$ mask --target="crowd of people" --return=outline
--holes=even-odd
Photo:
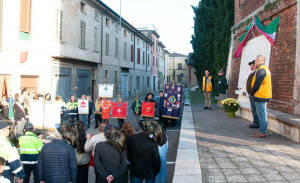
[[[109,99],[98,97],[94,103],[88,96],[82,95],[80,99],[89,101],[89,114],[78,114],[78,100],[73,96],[70,97],[70,102],[63,104],[61,98],[56,97],[56,101],[61,102],[61,113],[68,113],[68,120],[63,120],[55,126],[55,133],[52,138],[45,141],[44,134],[36,130],[28,117],[28,113],[31,105],[24,100],[24,92],[20,95],[16,93],[13,103],[14,121],[9,120],[9,116],[4,116],[0,123],[0,183],[29,183],[32,178],[35,183],[87,183],[89,178],[89,168],[94,166],[94,172],[97,183],[141,183],[145,181],[148,183],[165,183],[167,178],[167,163],[166,159],[168,150],[168,139],[165,130],[165,125],[159,107],[161,103],[159,98],[157,102],[153,99],[154,95],[150,93],[146,95],[145,101],[151,102],[155,102],[156,112],[160,119],[160,121],[150,117],[138,118],[141,114],[141,101],[136,97],[131,106],[136,118],[134,119],[139,125],[139,130],[136,131],[133,126],[133,122],[129,122],[124,119],[117,119],[118,125],[114,126],[105,115],[105,107],[112,107],[107,105]],[[87,130],[90,126],[90,121],[93,113],[95,120],[95,128],[99,129],[98,134],[87,134]],[[116,102],[123,102],[119,94]],[[50,93],[44,100],[51,101]]]

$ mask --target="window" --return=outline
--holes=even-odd
[[[98,43],[98,28],[96,27],[94,27],[94,51],[97,52],[98,52],[99,48]]]
[[[81,13],[87,14],[86,13],[86,4],[82,2],[80,3],[80,7]]]
[[[132,42],[134,37],[132,33],[131,35],[131,40]]]
[[[106,18],[106,27],[109,28],[110,24],[109,18]]]
[[[153,89],[155,92],[156,88],[156,76],[153,76]]]
[[[158,67],[158,59],[156,59],[156,67]]]
[[[127,44],[128,43],[124,42],[124,60],[127,61]]]
[[[115,23],[115,32],[118,33],[119,31],[119,24],[117,23]]]
[[[178,63],[178,70],[182,70],[182,63]]]
[[[153,59],[152,64],[154,67],[155,63],[155,57],[153,55]]]
[[[133,63],[134,59],[134,48],[132,44],[131,46],[131,60]]]
[[[140,87],[140,77],[138,75],[136,78],[136,89],[139,89]]]
[[[150,85],[150,79],[151,78],[147,77],[147,87],[151,86]]]
[[[62,28],[63,22],[63,11],[58,9],[56,11],[56,40],[58,41],[62,41],[62,36],[63,26]]]
[[[124,30],[124,35],[125,39],[127,36],[127,32],[128,31]]]
[[[83,21],[81,21],[80,24],[80,31],[81,29],[80,33],[81,31],[80,44],[80,48],[85,49],[85,39],[86,27],[86,23]]]
[[[140,64],[140,56],[141,58],[140,53],[140,48],[138,48],[137,51],[137,63]]]
[[[105,70],[105,78],[104,76],[105,80],[104,82],[107,83],[108,81],[108,70]]]
[[[140,43],[140,39],[137,39],[137,45],[141,44]]]
[[[116,93],[118,90],[118,74],[116,70],[115,72],[115,80],[114,85],[115,83],[114,87]]]
[[[145,52],[143,50],[143,65],[145,65]]]
[[[148,53],[147,60],[147,66],[149,66],[150,55]]]
[[[106,44],[104,45],[106,45],[105,49],[105,53],[108,57],[109,53],[109,35],[107,32],[105,38],[106,36]]]
[[[118,40],[119,42],[118,38],[115,38],[115,58],[118,58],[119,54],[119,48],[118,50],[119,46]]]
[[[21,1],[20,2],[20,31],[23,32],[30,33],[31,31],[31,20],[32,4],[32,0],[23,0]]]
[[[96,8],[95,11],[95,17],[94,17],[96,21],[99,21],[99,12]]]

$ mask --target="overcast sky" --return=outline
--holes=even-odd
[[[142,25],[146,25],[153,24],[157,28],[160,35],[160,40],[166,45],[167,49],[171,52],[175,51],[176,52],[184,54],[187,54],[192,51],[192,47],[190,43],[191,37],[193,33],[193,28],[192,28],[194,24],[193,19],[194,14],[191,6],[198,4],[199,0],[122,0],[122,17],[126,19],[130,23],[135,26]],[[106,4],[119,14],[120,12],[120,0],[102,0]]]

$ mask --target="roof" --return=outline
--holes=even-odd
[[[186,57],[188,56],[180,53],[172,52],[174,53],[170,53],[169,57]]]
[[[121,17],[121,21],[123,24],[123,26],[127,26],[126,27],[151,44],[153,44],[152,40],[150,39],[141,32],[128,22],[124,19],[117,13],[104,3],[102,1],[98,0],[90,0],[93,2],[109,14],[113,16],[117,19],[120,19]]]
[[[166,47],[160,40],[158,43],[162,48],[166,48]]]

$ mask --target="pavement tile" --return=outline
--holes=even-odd
[[[228,181],[229,182],[233,182],[240,183],[249,182],[247,180],[243,175],[239,174],[237,175],[230,175],[226,176],[226,177]]]
[[[287,180],[292,181],[296,180],[300,180],[300,174],[298,173],[281,173]]]
[[[205,162],[200,165],[202,168],[212,169],[216,168],[220,168],[216,162]]]
[[[246,162],[235,162],[236,166],[240,168],[240,169],[245,168],[251,168],[254,166],[248,161]]]
[[[249,160],[251,164],[255,167],[269,167],[270,165],[270,164],[264,161],[250,160]]]
[[[219,163],[219,167],[224,169],[225,168],[229,168],[229,169],[233,168],[237,168],[237,166],[232,163]]]
[[[248,181],[252,183],[253,182],[266,182],[266,178],[264,177],[260,174],[253,174],[251,175],[244,175]]]
[[[291,168],[287,166],[275,166],[275,169],[282,173],[296,173],[294,172],[296,171]]]
[[[222,169],[216,168],[212,169],[207,169],[207,172],[206,173],[210,176],[215,176],[218,175],[216,176],[221,175],[219,176],[223,175]]]
[[[234,162],[248,162],[248,159],[244,157],[235,157],[230,159]]]
[[[221,158],[217,157],[215,158],[216,162],[221,163],[231,163],[233,162],[229,159],[231,158]]]
[[[278,174],[279,173],[278,170],[277,170],[272,167],[257,167],[257,170],[261,172],[263,174],[270,174],[268,173],[273,174]]]
[[[242,174],[247,175],[256,174],[260,174],[260,173],[257,169],[253,168],[241,168],[240,170]]]
[[[237,175],[241,174],[240,170],[236,168],[230,169],[225,168],[227,169],[222,169],[223,172],[225,176],[233,175]]]
[[[207,182],[210,183],[227,183],[228,182],[225,176],[223,174],[222,176],[218,175],[219,176],[211,176],[207,177]]]
[[[286,181],[286,178],[281,175],[278,173],[270,173],[272,174],[263,173],[263,175],[267,180],[271,182],[276,181]]]

